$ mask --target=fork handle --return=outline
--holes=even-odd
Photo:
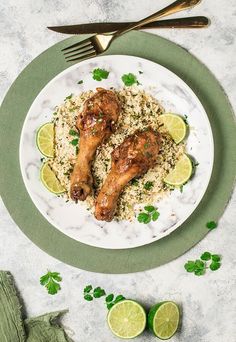
[[[114,34],[114,38],[118,36],[128,32],[134,29],[136,29],[142,26],[153,22],[162,17],[167,16],[180,11],[183,10],[187,9],[194,6],[198,4],[201,0],[178,0],[173,3],[159,11],[143,19],[142,20],[127,26],[127,27],[118,31]]]

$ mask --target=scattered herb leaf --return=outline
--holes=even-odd
[[[78,144],[78,138],[77,138],[75,139],[74,139],[70,142],[73,146],[77,146]]]
[[[209,253],[211,252],[205,252],[201,255],[200,259],[202,260],[198,259],[194,261],[188,261],[184,266],[184,267],[188,273],[189,272],[193,273],[193,271],[196,276],[200,276],[204,274],[205,274],[207,268],[209,268],[213,271],[215,271],[221,267],[221,263],[220,262],[221,258],[220,255],[214,254]],[[212,261],[211,262],[209,267],[209,263],[207,264],[208,261]]]
[[[210,221],[206,223],[206,227],[211,230],[216,228],[217,227],[217,223],[214,221]]]
[[[115,296],[117,297],[114,300],[114,296],[115,295],[111,294],[106,297],[106,301],[107,309],[109,310],[117,303],[125,299],[126,298],[122,295]]]
[[[128,74],[124,74],[121,78],[122,80],[126,87],[127,86],[132,86],[133,84],[137,84],[137,78],[134,74],[130,73]]]
[[[78,131],[72,130],[74,129],[70,129],[69,134],[73,136],[78,136],[79,135]]]
[[[147,190],[151,190],[152,187],[153,189],[154,183],[150,181],[147,181],[144,185],[144,189]]]
[[[141,70],[137,71],[140,73],[138,74],[143,74],[143,71],[139,71]]]
[[[102,79],[107,79],[109,75],[109,72],[104,69],[96,68],[98,69],[95,69],[92,71],[93,79],[97,81],[102,81]]]
[[[136,179],[132,179],[131,181],[131,185],[133,185],[138,186],[139,184],[138,180]]]
[[[148,224],[149,223],[152,221],[156,221],[158,218],[160,214],[156,209],[154,206],[145,206],[144,209],[147,212],[143,212],[139,213],[138,217],[137,218],[140,223]]]
[[[45,286],[49,294],[53,295],[57,293],[61,288],[60,284],[58,283],[62,281],[62,278],[58,272],[52,272],[48,271],[47,274],[43,275],[40,279],[40,284],[43,286]]]
[[[182,184],[179,188],[181,193],[183,193],[183,186]]]
[[[207,252],[204,252],[201,256],[201,258],[200,256],[201,260],[207,261],[211,259],[212,255],[211,257],[211,253]]]
[[[88,301],[91,301],[95,298],[99,298],[105,295],[105,290],[100,287],[97,287],[93,289],[92,285],[87,285],[84,289],[84,299]]]
[[[67,96],[64,100],[64,101],[68,100],[72,98],[73,94],[71,92],[71,94]]]
[[[84,297],[84,299],[88,301],[92,301],[93,299],[92,295],[88,294],[85,294]]]
[[[92,285],[87,285],[84,289],[84,293],[89,293],[92,289]]]
[[[105,295],[106,294],[104,289],[103,289],[100,287],[96,287],[93,292],[94,299],[95,298],[99,298]]]
[[[78,84],[83,84],[83,80],[81,80],[76,83]]]

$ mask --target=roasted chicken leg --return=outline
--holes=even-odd
[[[78,117],[76,125],[80,133],[79,153],[71,176],[70,196],[74,201],[83,200],[91,193],[92,189],[93,180],[91,172],[91,163],[94,157],[97,147],[102,144],[102,142],[110,136],[114,130],[114,126],[118,118],[120,110],[120,106],[116,94],[112,91],[106,90],[102,88],[97,88],[97,92],[92,97],[85,101],[84,107],[82,112]]]
[[[111,221],[114,216],[118,198],[123,189],[131,179],[141,176],[154,166],[157,161],[158,151],[159,153],[160,138],[158,133],[149,128],[145,132],[137,131],[132,135],[126,138],[121,145],[116,148],[112,153],[112,162],[111,169],[98,195],[95,208],[95,216],[98,220]]]

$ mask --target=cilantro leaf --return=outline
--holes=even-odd
[[[138,216],[138,220],[140,223],[144,223],[146,224],[150,222],[151,220],[150,215],[147,213],[142,212],[141,213],[140,212]]]
[[[78,145],[78,141],[79,141],[77,137],[76,139],[74,139],[71,141],[70,142],[73,146],[77,146]]]
[[[155,221],[159,218],[160,214],[158,211],[155,211],[152,215],[152,221]]]
[[[221,260],[221,256],[216,254],[213,254],[211,257],[212,261],[217,262],[219,262]]]
[[[46,275],[41,276],[40,280],[40,284],[43,286],[45,286],[49,294],[53,295],[57,293],[61,288],[60,284],[58,283],[62,281],[62,278],[58,272],[52,272],[48,271]]]
[[[131,181],[131,185],[133,185],[138,186],[139,184],[138,180],[136,179],[132,179]]]
[[[101,287],[98,287],[94,289],[93,294],[94,298],[99,298],[105,295],[106,294],[104,289],[101,289]]]
[[[189,261],[184,265],[184,269],[185,268],[187,272],[194,272],[196,268],[195,263],[194,261]]]
[[[210,263],[210,268],[212,271],[216,271],[217,270],[221,267],[221,263],[219,262],[212,261],[211,265]]]
[[[109,75],[109,72],[104,69],[96,68],[98,69],[94,69],[92,72],[94,81],[95,80],[98,81],[102,81],[102,79],[107,79]]]
[[[79,134],[79,132],[75,130],[71,129],[70,128],[69,133],[71,136],[78,136]]]
[[[217,227],[217,223],[214,221],[210,221],[206,223],[206,227],[211,230],[216,228]]]
[[[130,73],[128,74],[124,74],[121,79],[122,79],[122,80],[126,87],[127,86],[132,86],[133,84],[137,84],[137,78],[134,74]]]
[[[114,303],[112,301],[111,303],[107,303],[107,309],[110,310],[114,305]]]
[[[115,299],[114,302],[115,304],[125,299],[126,298],[122,295],[118,295]]]
[[[81,80],[76,83],[78,84],[83,84],[83,80]]]
[[[87,285],[84,289],[84,293],[88,293],[92,290],[92,286],[91,285]]]
[[[147,190],[151,190],[151,189],[154,185],[155,184],[151,181],[147,181],[144,185],[144,189]]]
[[[207,261],[211,259],[212,255],[211,257],[211,253],[207,252],[204,252],[201,256],[201,258],[200,256],[201,260]]]
[[[106,303],[112,302],[114,298],[114,294],[109,294],[105,299]]]
[[[150,205],[151,206],[145,206],[144,209],[149,212],[151,212],[155,211],[155,207]]]
[[[200,276],[205,274],[205,269],[204,268],[200,269],[196,268],[198,269],[195,269],[194,273],[196,276]]]
[[[93,299],[92,295],[88,294],[85,294],[84,297],[84,299],[88,301],[92,301]]]

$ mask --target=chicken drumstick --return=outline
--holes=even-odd
[[[93,181],[91,173],[91,163],[94,157],[97,147],[102,144],[102,142],[110,136],[114,130],[114,126],[118,118],[120,110],[118,99],[114,92],[101,88],[97,88],[97,92],[92,97],[85,101],[83,112],[78,117],[76,125],[80,132],[80,138],[79,151],[75,165],[71,177],[70,195],[73,200],[77,202],[79,200],[85,200],[87,196],[91,193]]]
[[[113,219],[117,203],[119,196],[123,189],[131,179],[141,176],[154,166],[157,161],[158,152],[159,152],[160,139],[159,134],[154,131],[149,127],[145,132],[137,131],[132,135],[126,138],[121,145],[116,148],[112,153],[112,162],[111,169],[98,195],[95,208],[95,217],[99,220],[110,221]]]

